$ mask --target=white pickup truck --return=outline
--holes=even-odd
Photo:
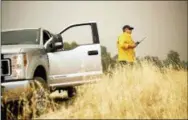
[[[95,76],[99,76],[102,74],[101,51],[100,43],[98,34],[97,25],[95,22],[90,22],[86,23],[76,24],[71,25],[66,28],[61,32],[57,34],[53,34],[47,30],[41,28],[37,29],[8,30],[0,32],[2,36],[1,47],[1,91],[2,89],[1,98],[10,93],[9,99],[17,99],[26,89],[30,83],[36,80],[43,83],[47,86],[49,90],[53,91],[58,90],[68,90],[68,95],[71,96],[73,92],[74,86],[86,83],[97,79],[90,79]],[[63,42],[64,34],[71,29],[77,27],[82,27],[84,26],[89,26],[92,34],[91,38],[92,38],[91,44],[87,44],[79,45],[75,48],[70,50],[63,50]],[[14,93],[14,97],[10,96]],[[74,33],[71,34],[74,35]]]

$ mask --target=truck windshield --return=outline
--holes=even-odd
[[[26,29],[24,30],[9,31],[3,32],[1,33],[2,37],[1,40],[2,40],[1,44],[3,45],[7,45],[22,44],[39,44],[40,40],[39,39],[39,31],[41,30],[37,29]]]

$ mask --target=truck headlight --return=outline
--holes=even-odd
[[[26,54],[16,54],[11,56],[11,59],[12,63],[11,61],[12,65],[12,75],[10,76],[15,77],[18,79],[21,79],[25,77],[25,68],[27,64],[27,58]]]

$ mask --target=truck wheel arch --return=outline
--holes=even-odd
[[[34,72],[33,78],[36,77],[40,77],[43,78],[47,83],[47,73],[45,69],[42,65],[38,65],[40,66],[37,66]]]

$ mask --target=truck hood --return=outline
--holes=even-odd
[[[22,53],[28,50],[35,49],[42,49],[44,48],[38,45],[2,45],[1,48],[2,46],[1,51],[1,53],[5,54],[16,53]]]

